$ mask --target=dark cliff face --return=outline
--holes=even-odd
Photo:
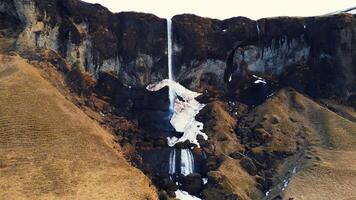
[[[263,19],[255,21],[244,18],[233,18],[222,21],[198,17],[193,15],[180,15],[173,18],[174,41],[178,50],[175,54],[176,73],[188,74],[196,69],[203,68],[203,63],[209,60],[220,60],[227,64],[221,66],[224,72],[223,76],[215,77],[215,87],[226,86],[229,93],[241,89],[240,85],[246,84],[242,87],[250,87],[248,81],[252,74],[257,74],[271,80],[281,87],[290,86],[316,97],[340,97],[347,100],[355,90],[355,50],[352,46],[355,41],[355,16],[344,14],[330,16],[302,18],[294,18],[286,17]],[[185,75],[178,78],[183,82],[187,79]],[[246,74],[242,73],[244,66],[249,70]],[[193,88],[198,88],[204,84],[193,85]],[[212,64],[207,68],[213,68],[217,64]],[[215,75],[222,75],[215,70]],[[204,71],[209,74],[209,69]],[[204,81],[203,75],[200,81]],[[182,69],[182,65],[187,67]]]
[[[335,96],[346,100],[355,94],[355,48],[356,20],[354,16],[347,14],[320,17],[298,18],[283,17],[263,19],[255,21],[242,17],[221,20],[206,18],[188,14],[173,16],[173,51],[174,77],[184,85],[195,91],[234,95],[238,94],[253,86],[252,74],[257,74],[269,80],[278,87],[290,86],[316,97],[328,97]],[[1,26],[8,26],[14,24],[23,30],[18,39],[18,47],[29,46],[50,48],[56,51],[69,63],[79,62],[83,67],[97,78],[104,72],[113,75],[126,87],[142,88],[150,82],[157,81],[167,77],[167,37],[166,20],[150,14],[127,12],[115,14],[98,4],[90,4],[74,0],[54,0],[42,1],[6,0],[1,3]]]
[[[20,49],[29,49],[29,47],[35,47],[48,48],[55,51],[68,62],[72,64],[78,62],[88,71],[98,78],[100,72],[108,72],[114,75],[120,79],[125,86],[142,87],[153,81],[157,81],[165,76],[167,70],[166,65],[167,56],[165,54],[167,46],[166,31],[166,21],[153,15],[131,12],[114,14],[110,12],[105,8],[98,4],[91,4],[79,1],[67,0],[31,1],[13,0],[6,0],[0,8],[2,17],[4,22],[8,23],[7,18],[13,18],[19,22],[23,31],[18,38],[18,45]],[[7,8],[12,8],[13,13],[7,13]],[[152,76],[157,78],[152,80]]]
[[[68,39],[74,44],[79,45],[83,40],[86,35],[81,34],[81,30],[78,29],[78,24],[86,23],[88,27],[86,32],[93,40],[93,53],[96,58],[95,62],[101,62],[104,60],[114,58],[118,56],[122,57],[123,62],[127,63],[133,60],[140,53],[150,55],[155,57],[164,55],[166,45],[165,20],[150,14],[135,13],[131,12],[114,14],[109,11],[105,8],[98,4],[91,4],[79,1],[67,0],[60,1],[56,0],[50,1],[35,1],[35,7],[39,9],[38,17],[38,21],[42,21],[53,27],[59,26],[59,39],[61,43],[66,44]],[[66,48],[61,54],[66,56]]]

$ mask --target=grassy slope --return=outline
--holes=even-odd
[[[295,141],[299,137],[299,141],[305,141],[305,148],[304,157],[299,161],[297,173],[292,178],[288,187],[284,192],[284,199],[294,198],[300,200],[319,200],[352,199],[356,197],[356,123],[349,120],[322,106],[308,98],[294,91],[286,90],[282,90],[265,103],[258,107],[257,113],[267,119],[276,116],[280,119],[278,124],[268,123],[269,129],[279,129],[284,133],[279,136],[280,141],[287,141],[286,144],[282,143],[275,143],[270,147],[274,150],[291,148],[295,148],[293,143],[287,143]],[[349,114],[354,115],[355,111],[349,107]],[[284,135],[291,139],[283,139]],[[291,161],[293,167],[295,161]],[[292,118],[294,122],[288,120]]]
[[[317,104],[311,100],[301,95],[296,95],[294,98],[304,109],[299,113],[302,118],[302,123],[309,127],[307,138],[310,142],[310,155],[313,159],[306,165],[304,169],[293,178],[286,192],[286,196],[290,196],[296,199],[321,199],[325,200],[330,199],[352,199],[356,197],[356,123],[353,122]],[[354,114],[350,107],[350,112]]]
[[[19,57],[0,56],[0,199],[118,199],[122,200],[129,199],[157,199],[155,191],[150,185],[149,180],[138,170],[130,166],[118,152],[110,134],[106,132],[80,110],[62,96],[52,85],[42,78],[37,70]]]

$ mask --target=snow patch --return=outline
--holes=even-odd
[[[177,98],[175,100],[173,108],[173,114],[170,122],[177,132],[183,132],[183,136],[181,138],[173,137],[167,137],[168,145],[172,147],[179,142],[183,142],[187,140],[191,143],[196,144],[199,148],[200,146],[197,140],[197,136],[200,135],[207,141],[208,136],[202,132],[203,128],[203,123],[196,121],[195,117],[199,112],[205,105],[198,102],[195,98],[201,95],[200,93],[194,92],[187,89],[178,83],[169,79],[165,79],[160,82],[153,84],[149,85],[145,88],[150,91],[157,91],[161,89],[167,85],[173,93],[183,99],[182,101]]]
[[[182,190],[178,190],[174,193],[176,194],[176,198],[182,200],[202,200],[199,198],[189,194],[188,192]]]
[[[208,183],[208,178],[202,178],[203,183],[204,185]]]
[[[257,79],[257,80],[254,81],[255,84],[261,83],[266,84],[268,83],[262,78],[255,75],[252,75],[253,77]]]

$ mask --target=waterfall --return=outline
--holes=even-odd
[[[181,149],[181,174],[183,174],[185,176],[190,174],[194,172],[194,157],[190,149]]]
[[[259,25],[257,19],[256,21],[256,26],[258,37],[259,39],[260,37],[260,30]]]
[[[176,171],[176,149],[172,149],[170,153],[169,162],[169,174],[171,175],[175,173]]]
[[[167,18],[167,40],[168,46],[167,50],[168,62],[168,79],[172,81],[174,80],[173,76],[172,67],[172,23],[171,18]],[[170,100],[169,109],[171,113],[174,109],[174,100],[175,96],[173,91],[170,86],[169,89],[169,102]]]

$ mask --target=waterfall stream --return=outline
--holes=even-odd
[[[171,18],[167,18],[167,41],[168,45],[167,48],[168,66],[168,79],[172,81],[174,80],[172,68],[172,23]],[[170,100],[169,109],[171,113],[174,109],[174,100],[175,96],[173,91],[172,90],[170,86],[169,89],[169,102]]]
[[[168,75],[168,79],[165,79],[157,83],[148,85],[146,89],[150,91],[157,91],[168,85],[169,89],[169,113],[170,123],[177,132],[180,132],[184,134],[179,138],[175,137],[167,137],[168,146],[172,147],[172,148],[169,154],[168,170],[171,180],[177,175],[176,162],[177,164],[177,150],[174,146],[178,143],[188,141],[193,144],[195,144],[199,148],[199,144],[197,140],[197,136],[200,135],[205,139],[209,138],[206,134],[202,132],[203,128],[203,123],[196,121],[195,117],[205,105],[198,102],[195,98],[201,94],[187,89],[178,83],[174,81],[172,61],[172,22],[171,18],[167,18],[167,39]],[[193,153],[190,149],[180,149],[180,160],[179,173],[184,176],[194,173],[195,167],[195,161]],[[201,199],[189,194],[185,191],[179,189],[175,192],[179,200],[198,200]],[[182,184],[177,179],[176,185]],[[174,98],[177,96],[181,97],[182,100]]]
[[[194,157],[190,149],[181,149],[181,168],[180,166],[181,174],[185,176],[186,176],[194,172]]]
[[[177,149],[173,148],[170,153],[169,162],[169,174],[172,175],[176,172],[176,150]]]

